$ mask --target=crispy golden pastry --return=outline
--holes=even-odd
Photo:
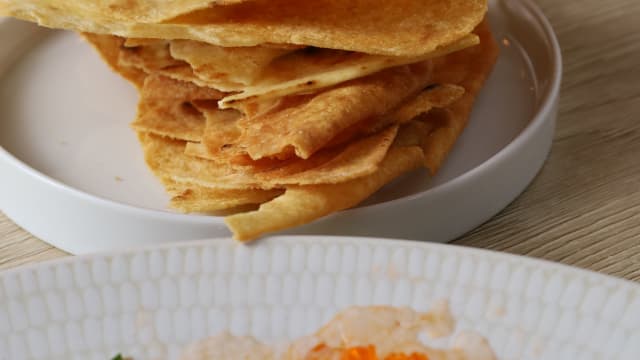
[[[484,82],[490,73],[497,58],[498,48],[490,33],[488,24],[484,23],[476,30],[482,40],[481,45],[440,60],[436,67],[443,75],[440,79],[444,81],[457,80],[466,90],[461,99],[448,107],[435,113],[431,112],[424,116],[419,116],[402,127],[394,144],[377,171],[371,175],[336,185],[324,185],[288,187],[285,194],[260,206],[256,211],[237,214],[227,217],[226,221],[237,239],[242,241],[251,240],[266,233],[280,230],[310,222],[318,218],[340,210],[355,206],[383,186],[399,176],[417,168],[421,165],[435,173],[439,168],[467,123],[472,106]]]
[[[87,0],[0,0],[0,15],[6,15],[36,22],[43,26],[135,38],[189,39],[226,47],[253,46],[264,44],[294,44],[393,56],[421,56],[453,42],[470,33],[484,18],[487,8],[487,0],[352,0],[348,2],[341,0],[296,1],[292,0],[254,0],[231,4],[224,2],[194,0],[190,1],[110,0],[93,1]]]

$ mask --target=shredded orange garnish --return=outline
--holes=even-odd
[[[342,352],[341,360],[377,360],[377,357],[375,347],[370,345],[365,347],[356,347],[347,349]]]
[[[310,351],[313,352],[319,352],[328,347],[324,344],[322,343],[317,345]]]
[[[339,354],[341,360],[378,360],[378,358],[375,347],[371,345],[355,347],[345,349],[335,348],[330,348],[323,344],[319,344],[311,350],[310,356],[306,359],[317,359],[324,358],[330,355],[334,356]],[[382,360],[429,360],[428,356],[423,354],[415,353],[408,355],[400,353],[393,353]]]

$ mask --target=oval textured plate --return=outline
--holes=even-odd
[[[0,275],[0,359],[108,359],[117,353],[133,356],[135,360],[175,359],[186,344],[227,330],[237,335],[250,335],[271,344],[312,333],[339,310],[355,305],[383,305],[406,306],[422,311],[438,300],[447,299],[457,322],[456,331],[473,330],[487,337],[501,360],[551,360],[570,359],[637,360],[640,352],[640,288],[637,284],[569,267],[516,256],[454,246],[383,239],[299,236],[270,238],[255,246],[244,246],[227,239],[210,240],[103,255],[83,256],[6,271]]]
[[[167,209],[168,197],[147,169],[134,133],[128,126],[135,116],[137,95],[130,85],[108,70],[92,49],[75,34],[42,30],[13,20],[0,21],[0,113],[3,119],[0,123],[0,209],[22,227],[55,246],[73,253],[83,253],[170,241],[229,236],[222,218],[174,213]],[[314,234],[376,236],[426,240],[440,242],[452,240],[492,217],[522,192],[542,166],[550,148],[553,135],[561,73],[560,51],[551,28],[537,7],[529,1],[497,1],[490,1],[489,16],[495,35],[501,44],[501,54],[495,70],[479,98],[468,126],[439,174],[432,179],[424,172],[416,172],[386,187],[358,208],[338,213],[306,226],[290,230],[288,234]],[[36,42],[27,40],[34,36],[40,39]]]

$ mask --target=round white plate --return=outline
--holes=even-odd
[[[84,253],[137,245],[229,235],[221,217],[175,214],[167,209],[168,197],[144,164],[140,148],[129,125],[135,115],[137,94],[129,84],[109,71],[94,51],[75,34],[43,30],[15,21],[0,21],[0,72],[5,71],[0,80],[0,179],[0,209],[21,226],[47,242],[73,253]],[[502,209],[526,187],[541,167],[550,148],[554,128],[561,71],[560,52],[551,27],[531,1],[497,1],[491,1],[489,18],[502,50],[495,70],[479,98],[470,122],[441,171],[435,178],[429,178],[426,172],[416,172],[388,186],[357,209],[342,212],[288,232],[298,234],[335,234],[419,239],[439,242],[452,240],[482,223]],[[27,41],[35,35],[40,41]],[[24,49],[24,54],[10,66]]]
[[[448,245],[364,238],[299,236],[270,238],[255,246],[244,246],[227,239],[211,240],[104,255],[78,257],[7,271],[0,275],[0,359],[107,359],[120,352],[138,360],[175,359],[185,344],[226,331],[239,335],[249,335],[273,344],[312,333],[338,311],[352,305],[380,305],[409,306],[422,312],[437,300],[448,300],[457,323],[456,331],[474,330],[487,338],[501,360],[637,360],[640,353],[640,287],[636,284],[577,269],[522,257]]]

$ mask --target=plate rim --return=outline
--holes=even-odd
[[[500,309],[528,292],[527,286],[511,294],[509,285],[495,289],[495,274],[511,283],[518,273],[524,273],[528,283],[538,283],[538,289],[530,300],[537,304],[539,309],[551,308],[564,314],[580,311],[580,320],[592,317],[606,321],[613,334],[618,330],[637,336],[636,321],[610,322],[626,314],[636,314],[640,309],[640,285],[620,278],[545,260],[490,250],[443,244],[379,238],[365,238],[345,236],[275,236],[267,240],[269,252],[259,254],[261,259],[273,259],[278,248],[284,247],[290,257],[299,249],[303,259],[319,251],[324,259],[336,246],[341,254],[348,248],[360,255],[360,249],[365,249],[371,262],[365,271],[347,272],[355,276],[351,281],[380,281],[391,285],[405,283],[416,276],[422,284],[442,284],[443,279],[451,279],[454,286],[444,293],[433,294],[427,304],[440,300],[457,300],[456,321],[465,319],[469,304],[461,304],[457,288],[469,289],[487,299],[479,316],[473,318],[468,325],[491,340],[495,350],[510,359],[508,343],[495,340],[501,329],[519,329],[511,324],[509,316],[493,314],[489,309]],[[171,278],[171,258],[177,255],[183,263],[192,254],[200,263],[207,254],[219,254],[220,250],[235,257],[242,252],[248,260],[258,253],[238,250],[247,246],[239,243],[230,243],[227,237],[192,241],[71,257],[27,265],[0,272],[0,291],[7,282],[23,289],[10,291],[0,298],[0,308],[9,306],[19,299],[44,299],[45,294],[58,294],[65,287],[42,287],[42,276],[59,276],[61,269],[64,278],[72,282],[72,291],[79,291],[81,286],[74,273],[80,269],[89,269],[98,264],[108,270],[115,264],[125,264],[127,268],[138,258],[146,262],[153,258],[160,259],[162,277],[135,277],[131,272],[124,278],[110,276],[100,280],[89,274],[89,287],[98,292],[131,284],[136,291],[144,291],[142,287],[149,280],[159,287],[166,279],[177,286],[184,280],[205,276],[209,281],[223,277],[230,287],[235,278],[240,284],[246,281],[241,268],[234,264],[224,271],[198,266],[197,271],[181,270]],[[565,284],[577,284],[589,293],[596,290],[605,291],[607,295],[600,307],[584,309],[578,304],[567,306],[561,300],[567,289],[554,289],[558,296],[552,301],[546,300],[546,290],[559,279]],[[575,334],[558,342],[553,340],[554,330],[545,330],[540,324],[525,329],[536,341],[554,354],[561,354],[564,345],[575,347],[585,341]],[[375,259],[382,249],[385,254],[381,262],[391,269],[395,264],[394,256],[399,249],[407,260],[412,252],[418,249],[422,260],[417,275],[407,267],[400,273],[381,277]],[[79,319],[67,312],[60,320],[49,317],[30,332],[33,324],[21,327],[17,339],[25,340],[27,336],[41,332],[43,327],[66,321],[76,324],[86,321],[86,316]],[[148,345],[129,344],[124,340],[118,340],[115,347],[104,341],[98,342],[94,350],[91,345],[81,351],[88,352],[98,351],[103,354],[124,351],[124,347],[149,350]],[[209,335],[205,334],[193,335],[188,329],[163,340],[174,350],[183,348],[187,344]],[[466,264],[472,269],[481,269],[488,265],[491,270],[483,276],[482,286],[473,287],[473,276],[463,282],[458,274],[469,274],[460,269]],[[286,311],[288,306],[299,307],[309,306],[316,312],[322,312],[323,304],[315,302],[308,304],[298,296],[296,301],[290,304],[280,301],[269,306]],[[328,266],[312,267],[306,265],[305,272],[317,278],[330,275],[335,281],[345,272],[334,273]],[[291,275],[290,270],[283,272],[270,267],[265,272],[252,266],[248,276],[274,276],[282,280]],[[154,307],[142,311],[155,319],[160,314],[181,312],[181,301],[176,309],[173,305]],[[341,303],[334,301],[329,305],[332,315],[346,308],[360,305],[355,295],[349,295],[350,300]],[[124,307],[114,313],[103,309],[89,315],[99,321],[109,321],[110,315],[123,316],[131,312]],[[609,303],[624,296],[624,313],[606,315]],[[629,349],[636,349],[629,339],[623,339],[619,359],[631,359]],[[197,305],[205,313],[225,308],[224,304],[214,301]],[[391,298],[369,305],[384,305],[416,308],[409,295],[408,302],[397,306]],[[434,254],[437,258],[438,275],[429,277],[428,263]],[[231,307],[236,310],[261,310],[263,306],[249,302],[245,305]],[[492,330],[485,333],[480,329],[485,320],[493,321]],[[497,303],[498,308],[491,308],[492,293],[505,300]],[[283,339],[291,339],[290,327],[288,333],[283,331],[272,345]],[[219,331],[227,330],[234,333],[232,322],[228,319]],[[443,271],[449,264],[455,264],[456,270],[448,276]],[[516,351],[521,354],[526,353],[528,346],[520,343]],[[260,336],[251,328],[245,328],[246,335]],[[595,355],[597,350],[590,348],[585,354]],[[67,345],[65,352],[73,351],[72,345]],[[516,317],[524,322],[525,317],[521,314]],[[573,322],[575,327],[584,322]],[[418,285],[414,284],[412,288],[417,291]],[[516,307],[516,312],[526,309]],[[255,251],[259,247],[248,246]]]
[[[24,264],[8,269],[0,270],[0,279],[28,271],[36,271],[40,269],[53,267],[57,265],[68,265],[83,262],[91,262],[99,259],[124,257],[154,251],[161,251],[166,252],[176,249],[214,248],[231,244],[236,247],[245,247],[251,249],[259,247],[283,245],[289,247],[302,244],[310,247],[314,244],[321,243],[331,245],[356,245],[364,244],[374,247],[381,247],[392,248],[396,245],[405,248],[440,251],[459,256],[471,256],[476,255],[486,258],[507,261],[516,261],[519,268],[528,265],[541,265],[540,269],[556,272],[569,273],[584,279],[598,279],[604,282],[637,291],[640,296],[640,282],[638,282],[592,270],[532,256],[516,254],[488,249],[465,246],[454,244],[376,237],[341,236],[331,235],[274,235],[259,240],[255,243],[246,244],[234,240],[229,237],[219,237],[141,246],[132,246],[124,249],[69,256],[28,264]]]
[[[357,211],[390,208],[399,203],[411,202],[449,192],[473,180],[486,171],[499,165],[519,149],[525,146],[527,139],[531,138],[548,120],[549,115],[553,110],[555,102],[558,98],[562,77],[562,56],[558,40],[550,23],[538,5],[532,0],[518,0],[535,18],[544,31],[544,36],[550,45],[549,51],[553,55],[552,62],[553,75],[551,84],[545,93],[526,127],[508,144],[502,148],[495,154],[480,164],[460,175],[446,182],[429,189],[409,195],[375,204],[367,205],[340,211],[339,213],[349,214]],[[7,150],[0,143],[0,161],[5,160],[39,181],[65,192],[78,199],[117,211],[123,211],[130,214],[144,215],[153,219],[177,221],[184,221],[188,223],[201,225],[214,223],[218,225],[224,224],[224,217],[199,214],[186,214],[132,205],[109,199],[77,189],[53,178],[29,166]],[[13,19],[0,17],[0,31],[14,23],[21,21]],[[41,34],[45,34],[46,30],[42,28]]]

